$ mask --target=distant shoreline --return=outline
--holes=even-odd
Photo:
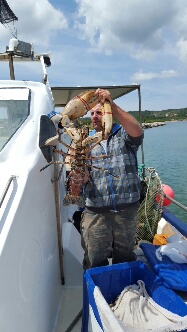
[[[142,123],[142,128],[145,129],[157,127],[166,125],[167,123],[174,122],[180,122],[187,121],[187,119],[183,119],[185,120],[174,120],[162,122],[156,122],[146,123]]]
[[[182,120],[177,120],[165,121],[166,123],[173,122],[180,122],[187,121],[187,119],[180,119]]]
[[[152,128],[165,125],[167,123],[165,122],[154,122],[150,123],[142,123],[142,128],[145,129]]]

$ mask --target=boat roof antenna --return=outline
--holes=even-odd
[[[5,60],[9,61],[10,76],[11,80],[15,80],[14,67],[13,62],[16,61],[40,61],[43,71],[43,76],[42,83],[47,84],[48,80],[46,68],[47,67],[51,66],[51,61],[50,56],[51,58],[51,52],[47,53],[43,53],[35,56],[34,52],[33,45],[29,43],[22,41],[21,41],[16,38],[11,38],[9,42],[9,46],[6,47],[6,52],[2,53],[0,53],[0,61],[4,61]]]
[[[10,31],[13,36],[13,37],[17,38],[17,31],[15,28],[15,34],[8,25],[9,24],[7,23],[18,21],[18,18],[11,9],[8,4],[6,0],[0,0],[0,23],[4,25],[6,29],[8,27]]]
[[[48,80],[46,68],[47,67],[51,66],[50,53],[43,53],[39,55],[34,55],[33,45],[29,43],[27,43],[23,41],[18,40],[17,35],[17,30],[15,31],[15,35],[11,30],[9,26],[9,29],[14,38],[10,39],[9,44],[10,45],[6,47],[6,52],[4,53],[0,53],[0,60],[8,60],[9,62],[10,76],[11,80],[15,80],[15,78],[13,60],[25,60],[40,61],[42,66],[43,72],[43,77],[42,82],[47,85],[48,81]],[[0,23],[1,23],[6,27],[5,25],[11,22],[18,21],[17,17],[11,9],[8,4],[6,0],[0,0]]]

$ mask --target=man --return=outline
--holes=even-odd
[[[137,151],[143,139],[143,132],[141,127],[137,120],[114,103],[108,90],[97,89],[96,94],[100,103],[95,106],[91,111],[91,118],[94,129],[93,134],[98,131],[102,131],[102,118],[101,105],[107,100],[110,102],[113,115],[117,118],[121,125],[113,124],[112,130],[106,141],[103,141],[92,149],[90,153],[91,160],[89,170],[89,179],[85,185],[84,191],[86,196],[86,206],[82,218],[81,230],[82,234],[82,245],[85,252],[83,265],[84,269],[105,265],[107,265],[112,251],[113,263],[117,263],[135,260],[133,250],[135,238],[137,219],[137,211],[139,206],[140,190],[140,181],[138,176],[137,161]],[[103,158],[96,158],[103,155]]]

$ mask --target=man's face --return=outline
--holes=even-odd
[[[101,110],[101,106],[102,105],[98,104],[93,108],[92,108],[90,112],[91,112],[91,119],[93,126],[96,131],[101,131],[102,129],[102,117],[103,115]]]

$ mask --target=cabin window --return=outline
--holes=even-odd
[[[13,136],[27,118],[29,114],[29,88],[0,88],[0,151],[7,143]]]

